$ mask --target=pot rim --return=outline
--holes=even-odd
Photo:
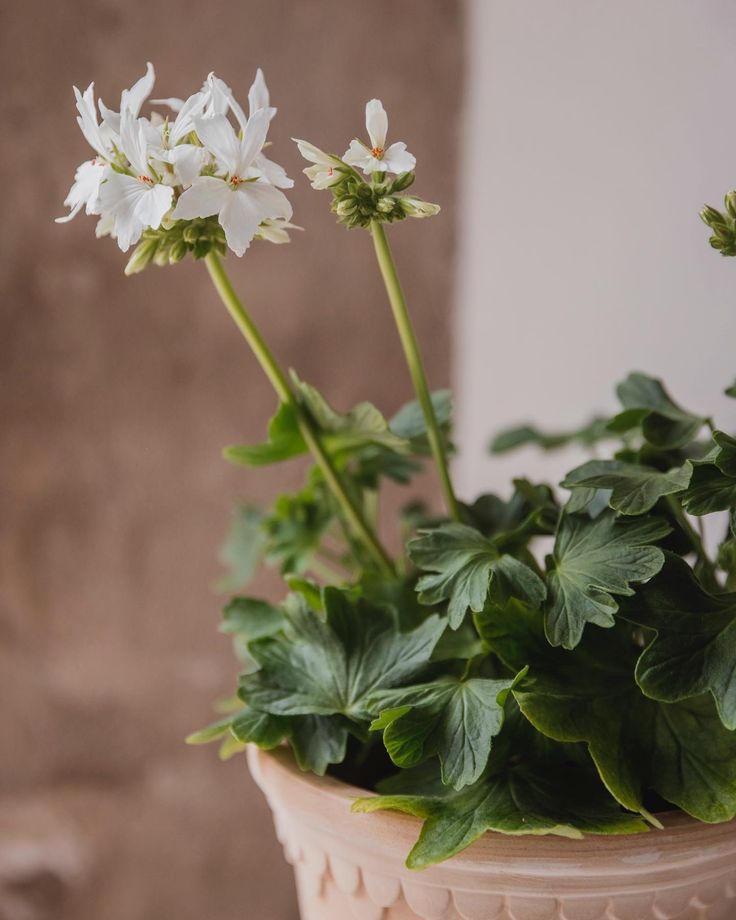
[[[489,831],[458,854],[423,871],[442,876],[444,870],[477,874],[482,863],[484,870],[503,875],[558,878],[561,868],[572,879],[591,875],[628,877],[636,886],[635,877],[663,870],[711,877],[723,871],[723,862],[732,864],[736,856],[736,820],[719,824],[705,824],[680,811],[657,814],[664,827],[639,834],[609,835],[586,835],[581,840],[554,835],[510,835]],[[301,771],[287,745],[267,752],[249,744],[247,754],[251,773],[264,792],[274,812],[287,812],[319,836],[350,838],[351,844],[368,856],[371,850],[393,851],[402,863],[418,837],[422,822],[418,817],[390,811],[366,814],[352,812],[350,807],[354,799],[376,794],[329,776],[319,776]],[[403,869],[407,874],[414,875],[416,870]]]

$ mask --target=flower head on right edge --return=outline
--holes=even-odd
[[[387,147],[388,116],[380,100],[374,99],[366,104],[366,126],[369,142],[353,139],[348,149],[342,157],[324,151],[307,141],[294,138],[302,156],[312,163],[303,170],[316,190],[330,189],[333,195],[332,208],[339,222],[349,227],[370,227],[372,222],[391,223],[410,217],[419,218],[433,216],[439,212],[439,206],[415,197],[402,194],[414,183],[416,160],[403,142],[396,142]]]

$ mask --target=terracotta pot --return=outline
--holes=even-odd
[[[364,792],[328,777],[320,778],[300,772],[286,748],[267,753],[252,747],[247,751],[251,772],[268,799],[287,860],[294,866],[302,920],[569,920],[734,920],[736,916],[736,821],[721,825],[705,826],[679,814],[661,816],[666,830],[624,837],[588,837],[581,842],[555,837],[512,837],[489,833],[457,857],[419,872],[406,869],[403,861],[419,833],[420,821],[397,813],[352,814],[350,801]]]

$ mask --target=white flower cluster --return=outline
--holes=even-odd
[[[65,203],[72,211],[59,222],[70,221],[83,207],[87,214],[99,215],[98,235],[112,234],[123,252],[138,241],[146,230],[170,229],[180,221],[217,216],[229,248],[241,257],[255,236],[277,242],[287,241],[292,208],[282,190],[293,186],[282,167],[266,158],[263,152],[269,125],[277,109],[270,107],[267,87],[260,68],[248,94],[249,112],[247,117],[227,85],[211,73],[200,90],[186,99],[158,99],[153,102],[167,107],[174,114],[140,117],[141,108],[152,92],[155,76],[150,62],[145,75],[121,95],[119,111],[108,109],[100,99],[96,108],[92,83],[83,94],[74,87],[81,131],[96,155],[80,165]]]
[[[373,99],[366,104],[365,119],[370,145],[354,138],[342,159],[326,153],[307,141],[295,139],[302,156],[313,164],[304,170],[314,189],[324,189],[337,185],[345,176],[345,166],[362,170],[365,175],[392,173],[396,175],[411,172],[416,167],[416,158],[408,151],[405,142],[396,142],[387,147],[388,117],[381,100]]]

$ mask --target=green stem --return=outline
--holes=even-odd
[[[210,252],[205,259],[210,276],[221,299],[238,328],[246,340],[281,401],[292,409],[305,442],[348,522],[380,570],[390,576],[394,571],[393,564],[374,533],[368,526],[360,510],[348,492],[331,458],[325,449],[312,420],[295,397],[291,385],[246,309],[238,297],[217,253]]]
[[[376,221],[372,221],[371,228],[376,254],[415,391],[425,419],[429,443],[439,476],[442,489],[449,514],[455,520],[461,520],[460,508],[452,486],[443,440],[436,417],[417,341],[390,248],[382,225]]]

